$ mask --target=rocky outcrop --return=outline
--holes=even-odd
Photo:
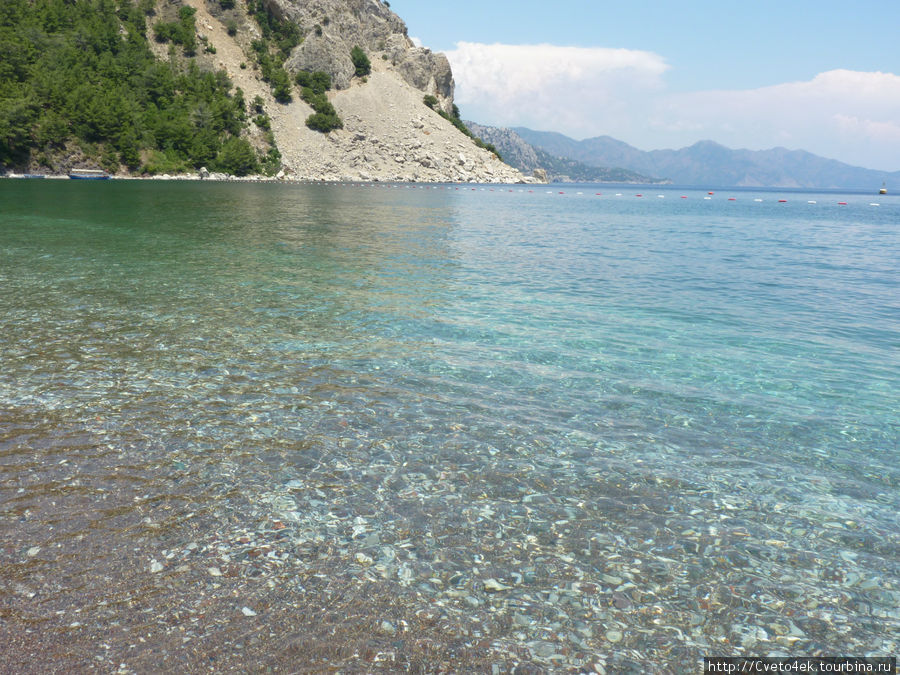
[[[405,23],[383,3],[376,0],[267,0],[267,5],[275,15],[296,22],[307,33],[303,43],[295,49],[285,65],[288,70],[294,73],[300,70],[329,72],[335,87],[339,90],[349,88],[355,69],[349,55],[354,46],[360,46],[371,59],[389,62],[405,81],[425,94],[431,94],[437,98],[442,109],[449,112],[453,101],[454,85],[449,63],[443,54],[435,54],[426,48],[416,47],[408,37]]]
[[[406,81],[418,89],[437,97],[442,108],[447,112],[451,111],[455,86],[449,61],[444,54],[433,53],[426,48],[413,48],[404,53],[402,59],[391,58],[396,68]]]
[[[322,36],[310,36],[297,48],[293,52],[285,64],[286,69],[294,75],[301,70],[312,72],[321,71],[329,73],[332,79],[332,85],[339,90],[349,88],[354,72],[354,66],[350,58],[350,50],[345,48],[344,42],[330,35],[323,34]]]

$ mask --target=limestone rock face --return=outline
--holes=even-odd
[[[440,102],[450,102],[445,109],[449,112],[452,103],[454,91],[454,83],[449,62],[444,54],[436,54],[425,48],[414,48],[407,51],[403,60],[399,62],[397,69],[406,81],[418,89],[436,96]]]
[[[343,41],[332,36],[324,34],[320,37],[311,35],[305,39],[303,43],[293,51],[290,57],[285,64],[286,68],[292,75],[301,70],[310,71],[321,71],[329,73],[332,79],[332,86],[336,89],[347,89],[350,85],[355,69],[350,57],[349,50],[345,50]]]
[[[371,61],[382,60],[389,64],[410,84],[423,92],[435,96],[443,109],[449,112],[453,101],[454,85],[449,63],[444,55],[432,53],[429,49],[415,47],[408,37],[405,23],[384,4],[378,0],[266,0],[269,8],[275,15],[297,23],[306,36],[302,44],[296,48],[284,65],[292,73],[302,70],[328,72],[336,89],[348,89],[355,71],[349,52],[356,46],[362,47]]]

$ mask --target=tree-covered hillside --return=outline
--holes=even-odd
[[[157,33],[158,40],[170,39],[168,62],[155,59],[146,36],[148,21],[157,25],[154,0],[0,0],[0,167],[60,170],[74,161],[115,171],[121,168],[149,173],[176,172],[202,167],[239,175],[259,171],[261,162],[277,167],[277,150],[273,147],[263,156],[240,134],[247,125],[243,93],[233,90],[226,73],[203,71],[192,58],[197,46],[192,8],[181,7],[176,20]]]

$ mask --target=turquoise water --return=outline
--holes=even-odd
[[[601,186],[394,186],[2,181],[0,185],[0,588],[0,627],[36,659],[52,652],[66,664],[230,668],[249,661],[288,671],[326,663],[352,671],[425,669],[635,672],[698,669],[703,656],[750,654],[892,655],[900,651],[900,477],[898,439],[900,360],[900,204],[894,196],[797,192],[707,191]]]

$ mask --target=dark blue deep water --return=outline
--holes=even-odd
[[[892,655],[900,651],[900,433],[900,200],[889,195],[582,186],[394,186],[5,181],[0,182],[0,637],[18,646],[6,664],[57,663],[63,668],[219,670],[259,667],[288,672],[322,669],[511,672],[699,672],[703,656],[750,654]]]

